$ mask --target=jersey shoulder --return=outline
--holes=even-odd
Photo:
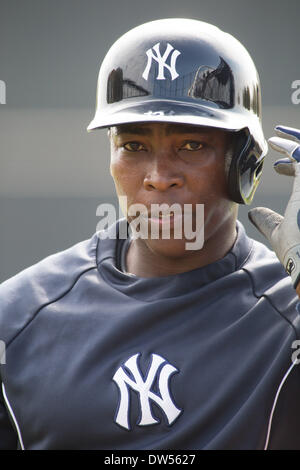
[[[294,325],[299,333],[300,331],[300,316],[296,307],[299,303],[299,298],[292,284],[290,276],[286,273],[276,254],[263,244],[253,239],[253,245],[250,253],[242,268],[248,274],[252,287],[253,293],[258,299],[264,297],[269,301],[275,311],[281,315],[283,319]]]
[[[0,284],[0,322],[1,340],[8,344],[13,338],[18,331],[22,330],[38,311],[44,306],[62,297],[70,290],[80,277],[85,272],[96,268],[96,256],[99,237],[96,234],[88,240],[83,241],[65,250],[47,257],[39,262],[17,274]]]

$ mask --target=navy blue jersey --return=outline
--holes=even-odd
[[[155,278],[142,278],[124,273],[121,269],[123,240],[110,237],[101,240],[97,233],[90,239],[52,256],[23,271],[0,286],[0,338],[6,345],[5,364],[1,365],[2,394],[0,400],[0,448],[51,449],[262,449],[300,449],[299,421],[300,411],[300,385],[299,366],[291,361],[293,342],[299,338],[300,318],[296,308],[298,297],[275,254],[261,244],[247,237],[242,225],[238,222],[238,237],[231,251],[222,259],[210,265],[175,275]]]

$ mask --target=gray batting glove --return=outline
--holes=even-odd
[[[295,129],[283,126],[275,126],[277,137],[273,137],[268,140],[272,148],[288,157],[276,161],[273,168],[280,174],[292,176],[294,180],[292,193],[285,211],[284,217],[268,208],[262,207],[255,208],[249,211],[248,215],[250,220],[263,235],[267,238],[280,261],[291,278],[295,289],[300,279],[300,130]]]

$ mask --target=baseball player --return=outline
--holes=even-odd
[[[293,189],[284,217],[266,208],[253,208],[249,214],[250,219],[271,243],[274,251],[248,237],[237,217],[239,204],[250,204],[260,179],[267,146],[261,124],[261,103],[259,79],[253,62],[245,48],[232,36],[205,22],[188,19],[164,19],[138,26],[121,37],[109,50],[100,68],[96,112],[88,131],[107,127],[111,144],[111,172],[124,214],[123,218],[79,244],[45,259],[3,283],[0,288],[0,338],[5,347],[5,361],[1,360],[0,449],[178,449],[299,449],[300,383],[298,360],[300,318],[297,308],[299,298],[300,254],[300,131],[279,125],[269,144],[283,155],[274,166],[277,172],[291,176]],[[153,230],[157,236],[141,236],[134,221]],[[192,245],[199,233],[203,234],[202,243]],[[189,223],[190,232],[177,233]],[[151,210],[158,207],[170,208],[169,212]],[[169,228],[169,238],[162,237],[165,227]]]

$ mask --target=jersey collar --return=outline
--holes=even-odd
[[[241,222],[237,221],[237,238],[231,250],[222,259],[203,267],[186,272],[168,276],[151,278],[143,278],[125,273],[120,270],[120,259],[122,247],[126,239],[119,239],[119,233],[125,234],[127,223],[126,219],[120,219],[116,223],[109,227],[105,233],[106,238],[99,236],[99,246],[97,252],[97,265],[99,273],[110,284],[127,295],[146,301],[150,301],[154,299],[176,297],[190,292],[217,281],[238,271],[239,271],[249,256],[253,245],[253,240],[246,235],[245,230]]]

